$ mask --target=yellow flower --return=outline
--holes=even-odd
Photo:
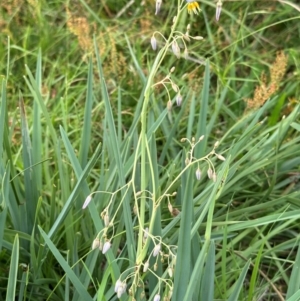
[[[192,1],[187,0],[188,4],[187,5],[188,12],[189,14],[193,13],[198,14],[198,12],[202,11],[200,9],[199,3],[198,2]]]

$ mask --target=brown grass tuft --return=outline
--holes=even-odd
[[[67,15],[67,26],[71,33],[72,33],[77,36],[79,45],[82,50],[86,53],[89,53],[92,49],[93,48],[93,44],[92,40],[90,36],[91,29],[87,19],[84,17],[76,17],[70,12],[68,8],[66,9]]]
[[[260,86],[257,86],[255,90],[254,95],[252,99],[246,99],[246,111],[254,110],[262,106],[268,98],[272,95],[279,89],[280,83],[284,76],[286,71],[288,57],[281,51],[277,53],[276,58],[271,67],[270,68],[270,82],[268,85],[266,75],[262,72]]]

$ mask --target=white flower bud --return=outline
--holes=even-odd
[[[92,246],[92,250],[97,249],[95,248],[99,248],[100,244],[100,240],[97,236],[93,241]]]
[[[185,48],[184,53],[184,58],[187,59],[188,59],[188,50],[189,49]]]
[[[175,67],[174,66],[170,69],[170,73],[173,73],[175,71]]]
[[[170,112],[172,108],[172,102],[169,100],[167,103],[167,108]]]
[[[156,0],[156,9],[155,14],[156,16],[159,12],[161,7],[162,1],[163,0]]]
[[[172,278],[173,276],[173,270],[170,266],[168,269],[168,271],[169,277]]]
[[[109,225],[110,220],[109,219],[109,215],[106,213],[104,216],[104,223],[107,228]]]
[[[154,297],[153,301],[160,301],[160,295],[158,294],[157,293]]]
[[[212,179],[213,173],[212,169],[209,167],[207,171],[207,175],[209,179]]]
[[[82,207],[82,209],[85,209],[88,205],[92,199],[92,196],[90,195],[89,194],[85,201]]]
[[[224,158],[226,157],[221,156],[223,155],[217,154],[216,153],[217,158],[223,161],[227,160]]]
[[[115,285],[114,291],[117,292],[119,287],[122,285],[122,281],[119,279],[118,279]]]
[[[179,58],[180,58],[180,49],[176,40],[175,39],[172,43],[172,50],[176,57]]]
[[[111,248],[111,244],[110,241],[106,241],[104,244],[102,251],[103,255],[104,254]]]
[[[156,257],[159,253],[161,249],[161,244],[160,243],[156,245],[155,246],[153,252],[153,257]]]
[[[212,176],[213,183],[214,182],[218,181],[217,180],[217,174],[214,172]]]
[[[203,40],[203,37],[201,36],[196,36],[194,37],[193,38],[193,39],[198,40]]]
[[[178,92],[179,89],[177,85],[172,82],[171,86],[172,84],[172,89],[176,92]]]
[[[205,136],[203,135],[201,135],[199,139],[199,142],[203,140]]]
[[[149,261],[148,261],[144,264],[143,271],[144,273],[148,270],[149,266]]]
[[[157,41],[155,37],[153,35],[151,38],[151,45],[153,50],[156,50],[157,48]]]
[[[176,97],[176,102],[177,106],[181,106],[182,102],[182,97],[180,93],[178,93]]]
[[[221,14],[222,8],[222,4],[221,0],[220,0],[217,2],[216,9],[216,21],[220,21],[219,20]]]
[[[197,181],[198,180],[202,179],[201,178],[201,171],[199,167],[198,167],[195,174],[196,174]]]

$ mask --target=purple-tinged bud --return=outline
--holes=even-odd
[[[195,174],[196,174],[197,181],[198,180],[202,179],[201,178],[201,171],[199,167],[198,167]]]
[[[177,106],[181,106],[182,102],[182,97],[180,93],[178,93],[176,97],[176,102]]]
[[[156,50],[157,48],[157,41],[155,37],[153,35],[151,38],[151,45],[153,50]]]

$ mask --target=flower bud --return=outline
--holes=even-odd
[[[159,253],[161,249],[161,244],[160,243],[156,245],[155,246],[153,252],[153,257],[156,257]]]
[[[172,102],[169,100],[167,104],[167,108],[170,112],[172,108]]]
[[[88,195],[82,207],[82,209],[85,209],[88,205],[92,199],[92,196],[90,195]]]
[[[111,244],[110,241],[106,241],[104,244],[102,251],[103,255],[104,254],[111,248]]]
[[[179,58],[180,58],[180,49],[176,40],[175,39],[172,43],[172,50],[176,57]]]
[[[159,12],[161,7],[162,1],[163,0],[156,0],[156,9],[155,14],[156,16]]]
[[[214,182],[218,181],[217,180],[217,174],[214,172],[212,176],[213,183]]]
[[[193,39],[198,40],[203,40],[203,37],[201,36],[196,36],[194,37],[193,38]]]
[[[187,59],[188,59],[189,55],[188,57],[188,50],[189,49],[185,48],[184,53],[184,58]]]
[[[104,216],[104,223],[107,228],[109,225],[110,220],[109,219],[109,215],[106,213]]]
[[[156,50],[157,48],[157,41],[155,37],[153,35],[151,38],[151,45],[153,50]]]
[[[153,301],[160,301],[160,295],[158,294],[157,293],[154,297]]]
[[[172,89],[176,92],[178,92],[179,89],[177,85],[172,82],[171,86],[172,84]]]
[[[180,93],[178,93],[176,97],[176,102],[177,106],[181,106],[182,102],[182,97]]]
[[[220,21],[219,20],[221,14],[222,8],[222,4],[221,0],[220,0],[217,2],[216,9],[216,21]]]
[[[212,169],[209,167],[207,171],[207,175],[209,179],[212,179],[213,173]]]
[[[96,237],[93,241],[92,246],[92,250],[99,248],[100,245],[100,241],[99,237]]]
[[[143,271],[144,273],[148,270],[149,266],[149,261],[148,261],[144,264]]]
[[[175,71],[175,67],[174,66],[170,69],[170,73],[173,73]]]
[[[122,285],[122,281],[119,279],[118,279],[115,285],[114,291],[117,292],[119,287]]]
[[[198,180],[202,179],[201,178],[201,171],[199,167],[198,167],[195,174],[196,174],[197,181]]]
[[[223,158],[223,156],[219,154],[214,154],[218,157],[217,158],[223,161],[225,161],[226,160],[224,156]]]

